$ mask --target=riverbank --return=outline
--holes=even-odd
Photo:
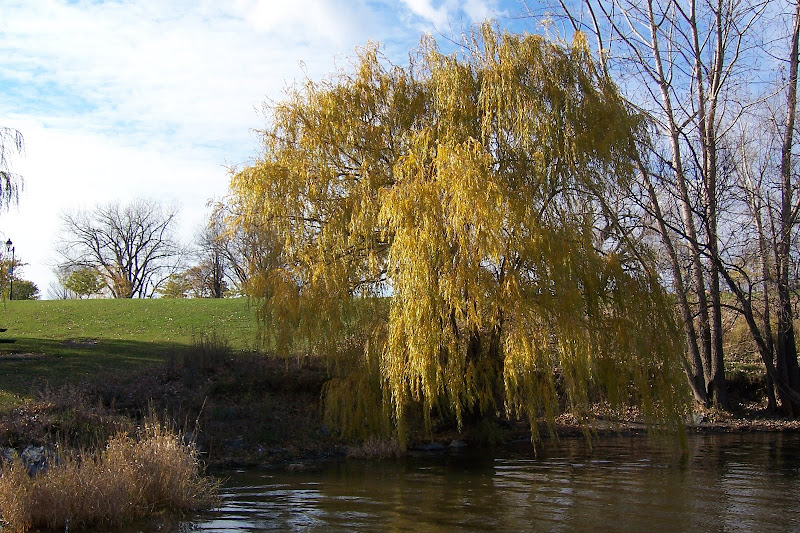
[[[131,433],[151,413],[171,420],[183,436],[196,444],[201,462],[213,468],[244,466],[297,469],[325,460],[349,457],[392,457],[407,452],[390,439],[354,443],[338,438],[334,430],[323,423],[320,405],[321,388],[329,376],[322,362],[285,360],[260,354],[233,352],[225,341],[212,336],[199,339],[192,347],[172,350],[162,363],[134,373],[101,373],[89,379],[59,387],[40,385],[30,399],[0,414],[0,446],[21,450],[27,446],[74,449],[100,448],[118,433]],[[505,443],[530,439],[530,427],[523,421],[498,420],[457,431],[449,424],[435,424],[430,434],[421,430],[411,434],[408,451],[445,453],[459,449],[501,446]],[[732,414],[710,410],[695,413],[687,426],[688,432],[800,431],[800,421],[766,415],[752,386],[745,391],[734,391],[739,409]],[[634,409],[616,420],[596,411],[587,431],[595,436],[647,432],[647,427]],[[555,436],[585,435],[588,427],[567,414],[556,419]],[[545,440],[550,438],[549,429],[543,425],[539,432]]]
[[[334,429],[323,424],[320,403],[321,388],[329,376],[325,362],[279,358],[255,351],[259,332],[254,310],[245,298],[177,300],[111,300],[6,302],[2,323],[17,342],[3,345],[0,355],[0,447],[55,446],[86,448],[101,446],[118,432],[131,432],[150,411],[166,417],[196,442],[203,461],[209,465],[242,464],[290,465],[309,458],[356,456],[392,456],[403,452],[390,440],[375,440],[355,445],[337,437]],[[689,431],[795,431],[799,423],[764,414],[762,372],[747,346],[739,346],[737,357],[726,363],[731,395],[738,408],[733,414],[705,411],[692,418]],[[411,431],[410,446],[430,444],[447,447],[456,440],[473,447],[497,445],[531,436],[526,422],[500,420],[468,427],[459,435],[452,423],[434,421],[432,434]],[[598,411],[590,426],[596,434],[646,431],[635,411],[614,422]],[[568,415],[557,419],[556,432],[560,435],[583,435],[584,428]],[[544,426],[540,432],[543,438],[550,438]]]

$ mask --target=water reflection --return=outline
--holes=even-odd
[[[587,531],[787,531],[800,530],[800,510],[796,496],[800,487],[800,436],[785,434],[741,434],[737,435],[701,435],[690,437],[688,453],[682,454],[669,445],[648,442],[646,437],[612,437],[595,442],[591,449],[579,438],[549,444],[534,458],[527,447],[505,451],[502,457],[478,457],[467,454],[407,458],[402,461],[349,461],[328,465],[315,472],[236,471],[222,473],[230,478],[222,490],[222,508],[181,526],[182,530],[217,532],[288,531]]]

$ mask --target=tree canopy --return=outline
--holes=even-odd
[[[677,422],[687,396],[678,360],[681,350],[671,309],[646,249],[621,212],[614,192],[633,178],[634,139],[642,119],[628,109],[613,83],[597,71],[581,33],[568,45],[538,36],[500,33],[488,23],[475,31],[457,54],[444,55],[430,37],[424,40],[406,69],[388,64],[375,45],[362,49],[351,71],[289,91],[285,100],[269,106],[270,124],[263,134],[263,152],[256,162],[233,176],[231,186],[241,227],[269,227],[280,237],[280,257],[255,273],[247,290],[263,300],[262,315],[279,350],[310,349],[332,358],[339,375],[326,386],[326,413],[346,432],[367,432],[374,415],[390,421],[402,436],[410,412],[450,415],[457,421],[498,414],[551,420],[565,408],[583,415],[592,401],[607,401],[614,407],[638,402],[652,419]]]
[[[73,269],[66,277],[64,281],[64,288],[73,293],[79,298],[86,296],[87,297],[100,293],[104,287],[103,275],[95,267],[85,266]]]

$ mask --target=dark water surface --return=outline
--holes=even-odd
[[[347,461],[325,465],[312,472],[230,471],[217,473],[228,479],[222,488],[223,505],[218,511],[203,514],[180,528],[185,531],[231,532],[280,531],[734,531],[800,531],[800,435],[773,433],[690,435],[688,451],[683,454],[675,445],[648,441],[648,437],[610,437],[597,440],[590,449],[583,439],[566,439],[545,445],[535,457],[528,446],[502,450],[492,457],[465,454],[417,456],[395,461]]]

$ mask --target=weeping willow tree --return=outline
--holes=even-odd
[[[551,421],[566,409],[583,418],[592,402],[602,401],[614,408],[636,403],[653,422],[678,423],[687,398],[678,358],[682,350],[666,293],[660,286],[648,252],[621,216],[619,194],[633,178],[634,137],[641,128],[641,118],[631,113],[610,81],[598,73],[581,34],[569,46],[537,36],[501,33],[488,23],[475,31],[456,55],[443,55],[432,39],[425,39],[408,67],[391,66],[373,45],[362,50],[350,71],[288,91],[286,100],[267,106],[271,124],[263,133],[263,153],[255,163],[232,176],[231,195],[244,230],[275,232],[281,251],[254,272],[248,289],[263,302],[260,315],[279,352],[319,353],[327,357],[336,377],[325,386],[326,414],[350,435],[394,428],[402,440],[410,413],[449,416],[459,423],[495,416],[528,417],[535,440],[539,416]]]
[[[11,156],[15,153],[22,153],[24,145],[23,137],[21,133],[15,129],[7,127],[0,126],[0,209],[9,207],[18,200],[19,192],[22,185],[22,180],[20,176],[10,170],[10,162]]]

